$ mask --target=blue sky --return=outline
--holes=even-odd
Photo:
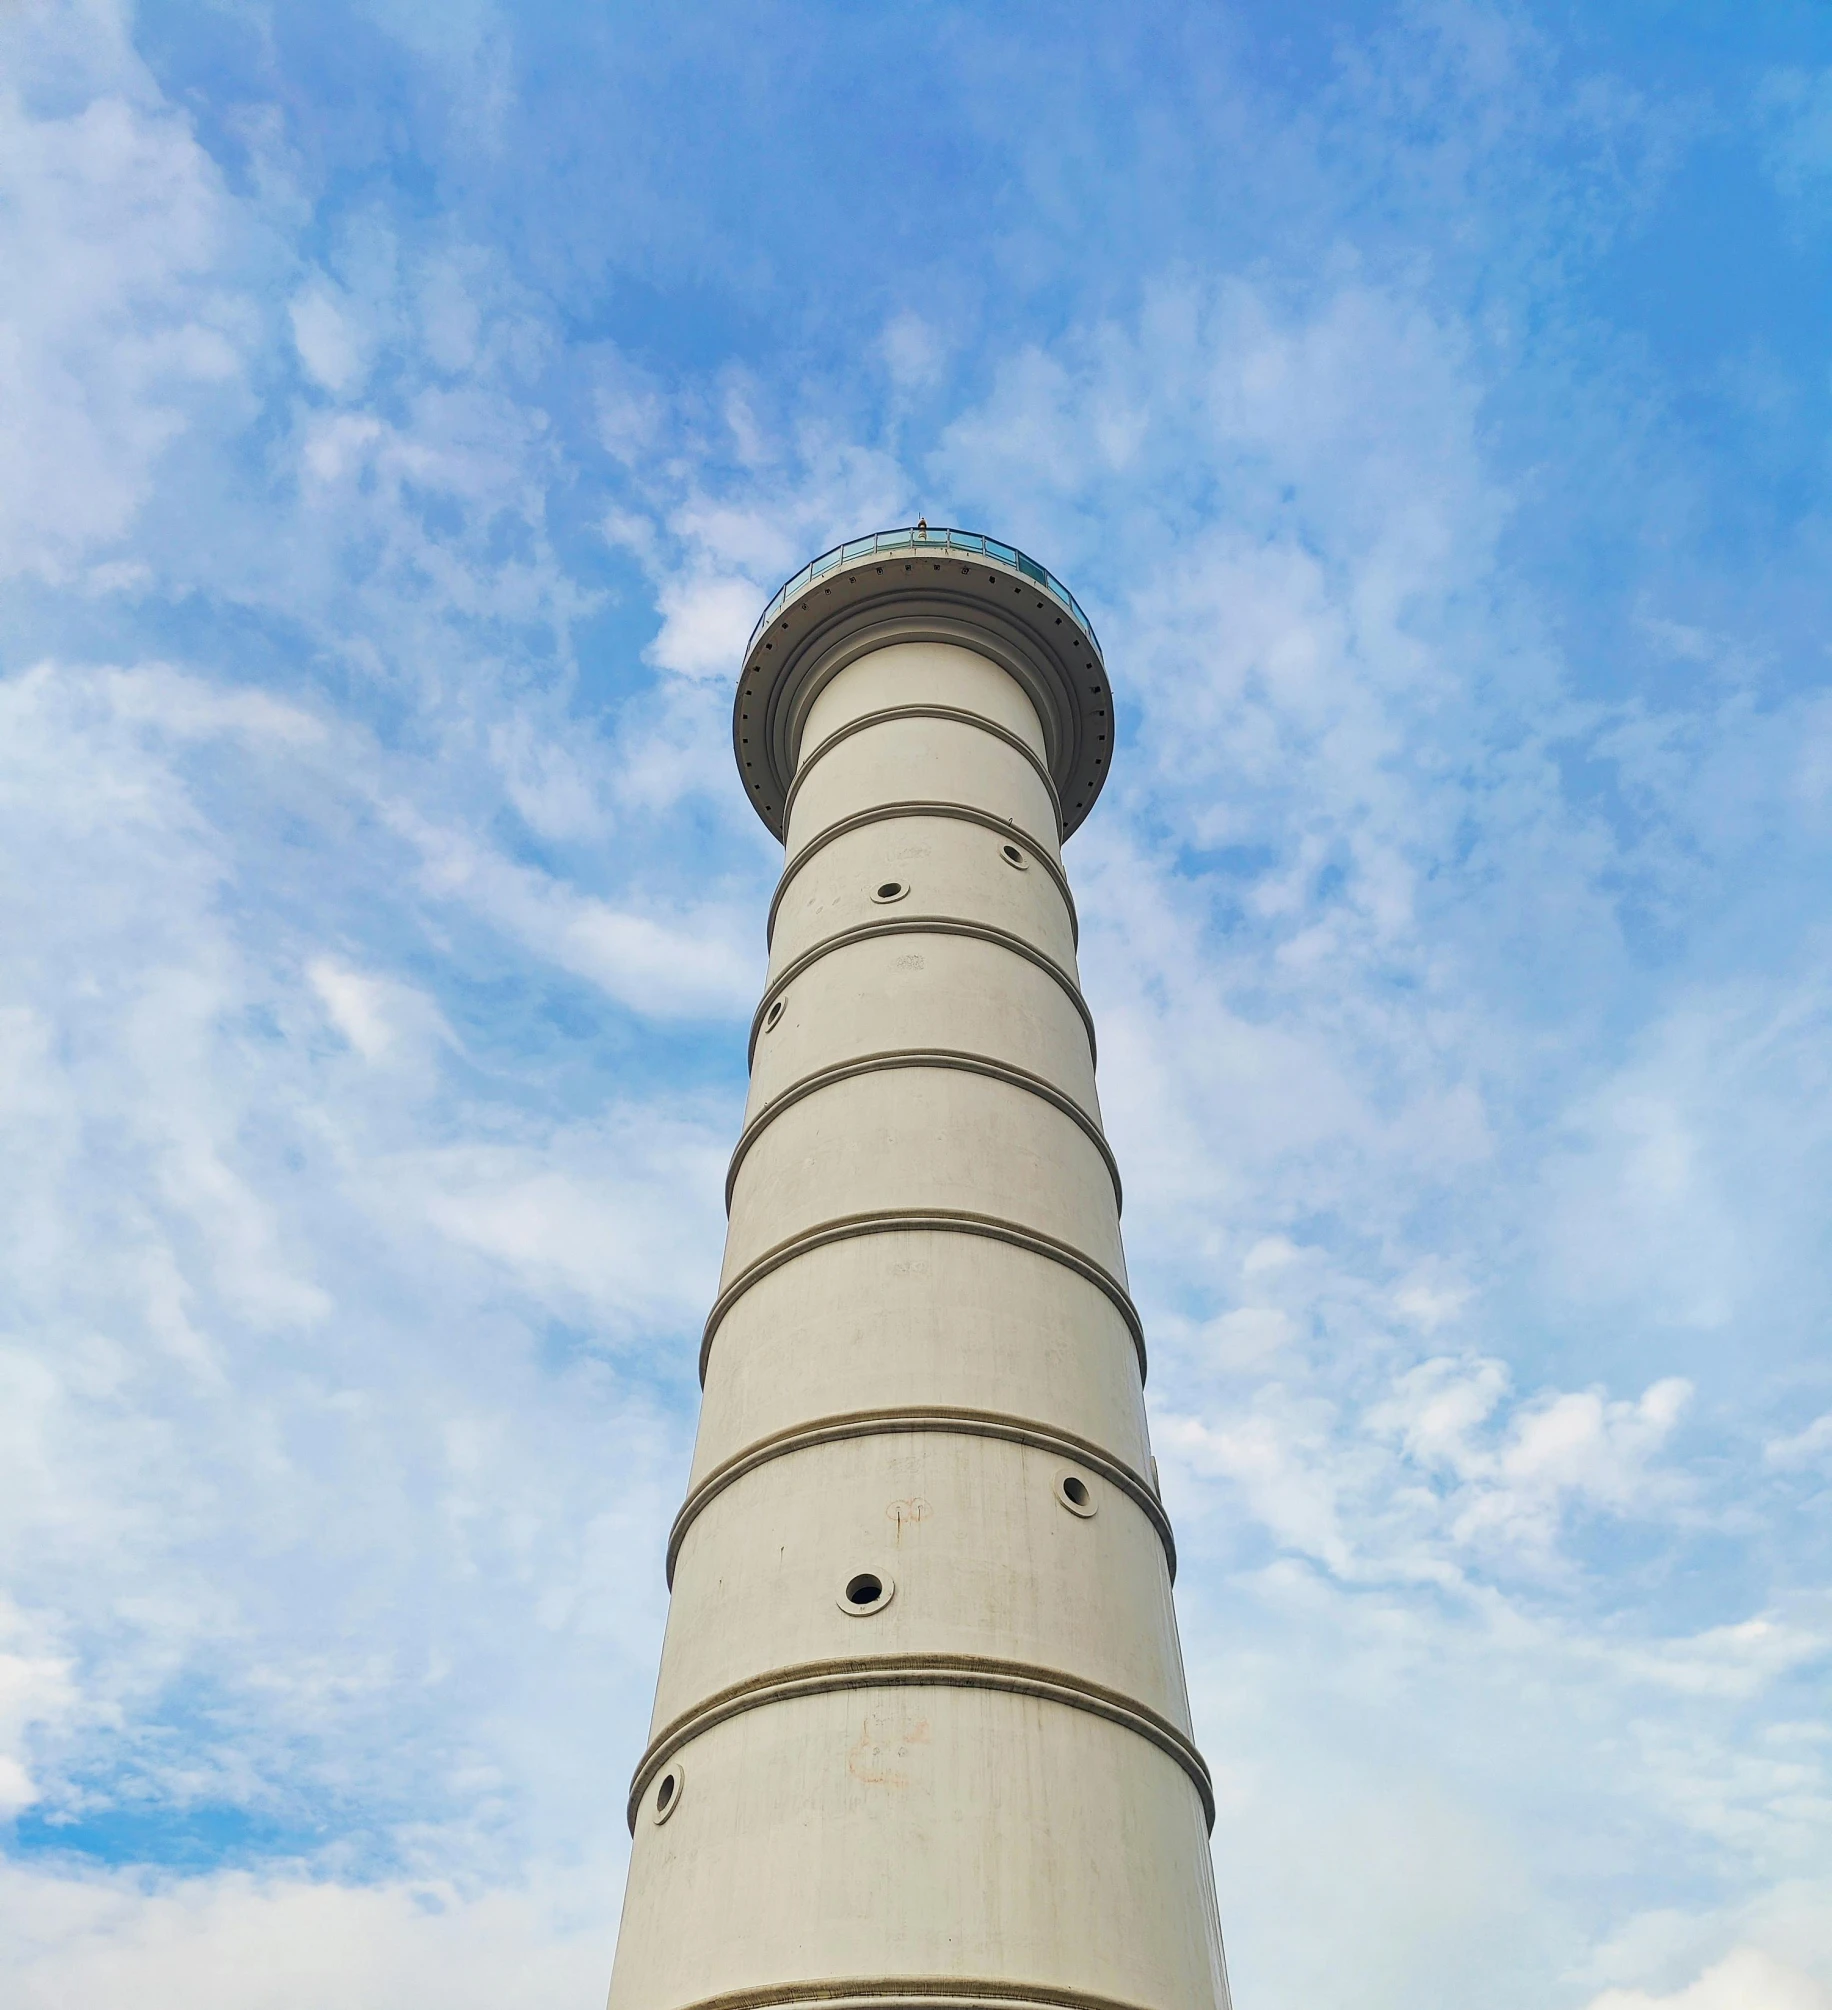
[[[1832,1362],[1826,1346],[1832,1165],[1832,348],[1832,17],[1815,5],[1032,6],[18,5],[0,14],[0,780],[6,957],[0,999],[0,1931],[19,2004],[242,2010],[596,2002],[610,1971],[633,1766],[665,1616],[661,1546],[682,1487],[775,855],[729,772],[728,687],[754,614],[783,575],[840,537],[925,515],[1015,540],[1067,578],[1100,629],[1119,698],[1122,758],[1070,852],[1168,1497],[1198,1733],[1218,1779],[1217,1878],[1241,2010],[1832,2010]]]

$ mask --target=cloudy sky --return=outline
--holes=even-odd
[[[1199,1735],[1218,1777],[1217,1871],[1239,2010],[1832,2010],[1832,1246],[1832,345],[1832,19],[1816,0],[970,5],[10,0],[0,10],[0,1098],[0,1943],[20,2010],[593,2007],[609,1976],[635,1761],[665,1613],[661,1545],[685,1472],[775,853],[730,774],[727,694],[754,613],[783,575],[840,537],[925,515],[1013,539],[1068,579],[1100,628],[1119,697],[1122,759],[1071,851],[1135,1282],[1153,1340],[1152,1426],[1186,1564],[1178,1587]]]

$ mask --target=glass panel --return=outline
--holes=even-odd
[[[1072,593],[1043,566],[1017,549],[982,534],[938,526],[919,533],[913,525],[888,529],[835,546],[802,568],[774,596],[764,610],[746,646],[746,658],[759,639],[798,594],[834,568],[874,554],[933,549],[981,554],[1010,566],[1043,587],[1070,612],[1099,650],[1099,642],[1091,622]]]

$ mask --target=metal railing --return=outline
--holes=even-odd
[[[920,525],[882,531],[838,545],[816,558],[789,579],[772,598],[753,629],[745,650],[746,660],[761,634],[799,593],[827,573],[856,560],[887,552],[964,553],[990,558],[1010,567],[1048,592],[1073,615],[1098,650],[1100,646],[1092,624],[1069,589],[1038,562],[1010,545],[978,533]]]

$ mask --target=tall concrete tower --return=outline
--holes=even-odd
[[[670,1538],[671,1605],[650,1739],[629,1793],[633,1848],[610,2010],[866,2010],[1226,2010],[1228,1994],[1208,1850],[1211,1780],[1193,1741],[1171,1595],[1174,1549],[1147,1442],[1142,1325],[1127,1288],[1119,1230],[1121,1183],[1095,1098],[1095,1031],[1077,979],[1075,910],[1059,850],[1097,798],[1113,754],[1113,705],[1098,643],[1072,595],[1032,560],[993,539],[918,527],[854,541],[813,562],[775,596],[751,638],[733,716],[742,785],[787,854],[769,916],[769,978],[752,1027],[750,1101],[730,1167],[725,1267],[700,1348],[704,1401],[689,1489]]]

